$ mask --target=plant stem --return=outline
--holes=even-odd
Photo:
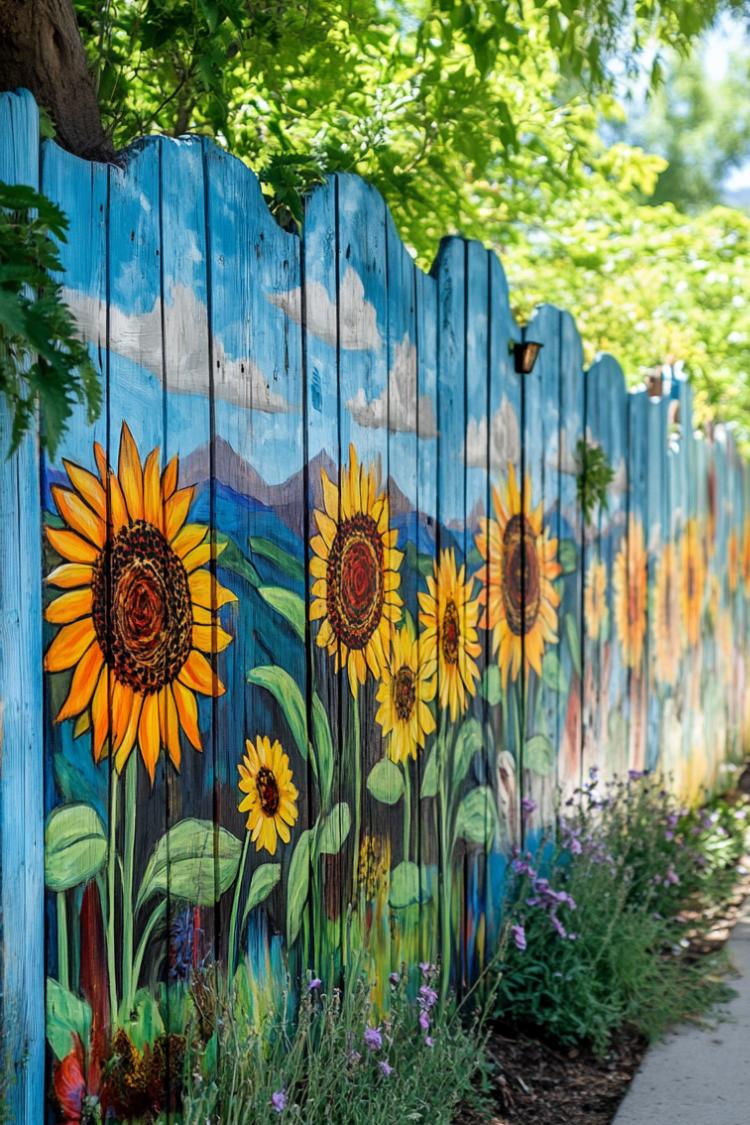
[[[405,760],[402,764],[404,782],[403,801],[403,858],[406,860],[410,859],[411,817],[411,781],[408,764]]]
[[[143,931],[136,953],[133,965],[132,978],[133,991],[137,990],[143,960],[150,936],[155,926],[162,916],[166,915],[167,903],[166,898],[159,903],[150,916]]]
[[[227,980],[230,987],[233,980],[236,962],[237,922],[238,916],[240,895],[244,879],[245,870],[251,834],[246,829],[240,864],[235,884],[230,919],[228,942],[227,961],[228,971]]]
[[[439,764],[438,800],[439,804],[439,840],[441,903],[440,919],[441,933],[441,981],[440,985],[441,1007],[445,1005],[448,996],[450,981],[451,949],[452,847],[448,839],[448,822],[449,812],[448,805],[452,795],[446,791],[446,773],[447,747],[446,743]]]
[[[57,943],[58,965],[58,980],[62,987],[69,991],[68,939],[67,918],[65,892],[60,890],[56,895],[57,919]]]
[[[110,772],[109,833],[108,848],[107,879],[107,954],[111,1019],[114,1027],[117,1022],[118,1005],[117,996],[116,952],[116,886],[117,862],[118,785],[119,781],[116,769],[112,764]]]
[[[358,890],[358,872],[361,824],[361,799],[362,777],[360,720],[358,700],[354,699],[350,708],[352,736],[351,745],[353,753],[354,775],[354,816],[352,844],[353,850],[352,879],[352,901],[356,903]]]
[[[122,973],[122,1000],[126,1019],[132,1007],[133,971],[133,911],[134,907],[133,896],[134,862],[137,792],[138,755],[135,748],[130,755],[125,771],[124,846],[123,862]]]

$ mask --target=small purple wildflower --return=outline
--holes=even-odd
[[[396,972],[392,972],[389,976],[389,981],[393,987],[397,987],[400,982],[400,975]]]
[[[422,985],[419,990],[418,995],[418,1002],[421,1009],[428,1011],[438,1002],[438,995],[436,991],[428,985]]]
[[[364,1033],[364,1042],[368,1049],[372,1051],[376,1051],[382,1049],[383,1043],[383,1039],[380,1027],[375,1028],[367,1027]]]
[[[419,1015],[419,1025],[422,1031],[426,1032],[429,1030],[431,1021],[428,1011],[422,1010]]]
[[[432,1048],[434,1045],[434,1040],[431,1036],[427,1035],[424,1040],[425,1044],[428,1048]]]
[[[644,771],[633,769],[628,770],[628,776],[631,781],[637,781],[643,778],[645,775]]]
[[[277,1113],[283,1113],[287,1105],[287,1096],[284,1090],[282,1089],[274,1092],[271,1097],[271,1103],[273,1110]]]
[[[320,989],[322,985],[322,979],[315,977],[309,981],[308,986],[308,992],[312,992],[316,991]]]
[[[524,815],[529,815],[535,811],[537,807],[536,801],[530,797],[523,797],[521,804]]]
[[[428,962],[420,962],[419,967],[423,977],[427,978],[431,977],[435,970],[435,966]]]
[[[527,946],[526,936],[524,926],[521,924],[516,924],[511,927],[511,931],[515,944],[519,951],[524,952]]]
[[[384,1077],[388,1078],[394,1072],[394,1068],[385,1060],[380,1060],[378,1065]]]

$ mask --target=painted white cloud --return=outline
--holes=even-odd
[[[176,284],[171,289],[171,300],[162,307],[161,299],[156,298],[151,308],[144,313],[126,313],[117,305],[110,305],[109,349],[149,370],[161,380],[166,360],[166,383],[171,392],[205,395],[208,382],[207,359],[208,317],[205,303],[197,299],[191,288]],[[288,412],[294,409],[283,396],[273,391],[264,375],[254,362],[247,359],[229,358],[219,338],[214,337],[214,392],[216,396],[238,405],[270,413]],[[76,290],[64,289],[64,299],[75,316],[82,336],[102,348],[106,347],[106,308],[98,299]],[[162,340],[162,312],[164,323],[164,340]]]
[[[491,417],[490,436],[490,465],[494,468],[503,468],[510,462],[517,464],[520,459],[520,431],[516,413],[507,397],[503,396],[500,405]],[[487,466],[488,433],[486,417],[468,419],[464,453],[467,466],[483,468]]]
[[[330,345],[336,346],[340,334],[341,347],[348,350],[378,350],[381,346],[381,337],[377,327],[375,307],[365,299],[364,286],[358,272],[349,266],[344,273],[339,292],[338,325],[336,304],[330,298],[324,285],[315,281],[307,283],[305,308],[306,326],[308,331]],[[268,299],[299,325],[302,320],[301,288],[280,293],[268,295]]]
[[[377,398],[367,400],[364,388],[360,387],[354,397],[346,403],[353,417],[361,426],[369,428],[388,428],[393,432],[405,432],[418,433],[420,437],[433,438],[438,434],[433,401],[429,395],[423,395],[417,398],[417,357],[416,350],[407,333],[396,347],[393,360],[389,373],[387,387]]]

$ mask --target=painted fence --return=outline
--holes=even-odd
[[[115,1034],[129,1037],[134,1075],[147,1072],[145,1043],[177,1046],[190,972],[215,961],[235,980],[250,1019],[271,1009],[287,980],[311,968],[331,979],[362,955],[382,995],[391,970],[423,960],[450,962],[457,987],[472,978],[495,947],[507,856],[553,820],[557,788],[570,792],[590,770],[664,769],[688,799],[713,782],[723,758],[742,752],[750,720],[745,689],[750,558],[749,475],[727,430],[693,435],[689,386],[676,379],[658,398],[626,390],[621,369],[607,356],[587,370],[572,317],[549,306],[539,309],[525,334],[545,345],[531,375],[516,374],[511,345],[521,339],[499,260],[477,243],[447,238],[429,277],[416,269],[380,196],[357,177],[334,176],[307,200],[303,239],[283,232],[270,217],[255,178],[241,163],[204,140],[151,138],[130,149],[123,167],[84,163],[39,138],[36,107],[26,94],[0,98],[0,178],[37,185],[71,217],[63,283],[102,376],[105,409],[93,428],[78,416],[53,463],[30,440],[2,469],[0,700],[2,707],[2,1002],[15,1120],[37,1122],[63,1108],[70,1082],[99,1080],[81,1061],[104,1055]],[[584,522],[578,486],[581,441],[602,450],[614,472],[606,503]]]

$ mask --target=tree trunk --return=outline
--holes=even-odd
[[[46,110],[56,127],[56,138],[62,146],[75,154],[89,159],[108,160],[115,154],[110,140],[105,134],[91,77],[71,0],[0,0],[0,89],[7,90],[24,87],[30,90],[40,106]]]

